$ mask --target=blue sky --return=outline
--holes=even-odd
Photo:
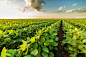
[[[50,0],[52,1],[48,0],[0,0],[0,9],[1,7],[0,12],[0,18],[5,18],[3,19],[8,18],[86,18],[86,0]],[[2,6],[3,4],[3,8]]]
[[[48,11],[54,10],[57,11],[59,7],[64,7],[65,5],[66,8],[62,10],[68,10],[75,9],[82,8],[86,7],[86,0],[52,0],[50,3],[49,0],[46,1],[47,0],[45,0],[46,2],[46,5],[42,7],[44,8],[41,10],[45,10],[46,9]],[[75,4],[76,3],[78,3],[78,5],[71,7],[74,3]],[[67,7],[68,7],[68,8],[67,9]]]

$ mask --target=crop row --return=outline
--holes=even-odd
[[[72,23],[70,24],[77,26],[75,27],[81,28],[81,30],[85,29],[86,31],[86,23],[83,21],[66,21],[70,23]]]
[[[8,22],[7,21],[0,22],[1,26],[0,26],[0,30],[6,31],[6,30],[17,30],[17,29],[21,29],[30,26],[30,25],[37,25],[42,23],[56,22],[55,20],[52,21],[50,20],[50,21],[46,21],[44,20],[42,21],[40,20],[40,21],[29,21],[28,19],[27,21],[23,21],[23,20],[20,21],[20,20],[19,21],[16,20],[16,21],[10,21],[8,20]],[[3,24],[4,22],[5,24]],[[6,22],[7,22],[7,23]],[[17,23],[16,23],[17,22]]]
[[[3,49],[1,53],[1,55],[2,57],[4,56],[7,57],[5,56],[18,57],[23,57],[21,56],[26,57],[54,57],[54,55],[52,51],[55,49],[56,50],[59,48],[55,47],[59,44],[55,42],[58,41],[58,37],[57,36],[55,36],[59,34],[57,33],[59,30],[60,25],[61,21],[60,20],[58,21],[50,26],[45,27],[38,31],[35,36],[30,38],[31,37],[27,37],[26,41],[22,40],[23,44],[19,46],[21,48],[17,49],[11,49],[5,50],[5,46]]]
[[[65,34],[64,33],[64,37],[67,38],[63,40],[62,43],[63,44],[67,44],[67,46],[65,48],[66,52],[67,50],[70,55],[70,57],[75,57],[80,53],[84,54],[83,57],[85,55],[86,57],[86,32],[83,30],[81,30],[73,25],[72,25],[69,23],[65,21],[61,22],[63,23],[63,30]]]
[[[60,39],[57,37],[59,29],[61,22],[61,20],[56,21],[58,22],[54,21],[48,22],[43,21],[46,23],[42,23],[37,25],[31,25],[28,27],[23,28],[15,31],[16,30],[8,30],[4,32],[0,30],[0,47],[5,47],[2,49],[1,56],[4,57],[8,56],[11,57],[54,57],[53,51],[56,50],[58,50],[57,45],[58,47],[58,43],[55,41],[57,41]],[[84,56],[82,57],[86,57],[86,30],[84,30],[85,26],[85,23],[82,25],[81,26],[79,22],[81,22],[81,23],[85,21],[83,20],[84,21],[79,21],[79,19],[76,23],[76,20],[71,21],[69,20],[62,20],[62,29],[64,32],[64,34],[63,34],[65,38],[62,42],[62,45],[67,44],[67,46],[63,48],[69,53],[70,57],[77,57],[77,55],[81,53]],[[17,47],[15,50],[15,48],[13,49],[13,47]],[[7,47],[11,46],[10,47],[10,48]],[[7,48],[7,49],[5,48],[6,46]],[[10,49],[11,47],[12,49]]]
[[[44,25],[48,26],[54,23],[55,22],[51,22],[49,23],[44,23],[37,25],[31,25],[28,27],[24,27],[26,28],[21,29],[14,31],[16,30],[10,30],[4,31],[6,32],[0,31],[3,33],[0,33],[0,47],[7,46],[5,47],[16,48],[14,47],[18,48],[16,46],[20,45],[22,41],[22,40],[26,40],[27,37],[33,37],[39,29],[43,29],[42,28],[46,26]]]

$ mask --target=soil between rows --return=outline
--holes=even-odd
[[[56,36],[60,39],[56,42],[58,43],[57,49],[58,47],[58,50],[55,50],[54,53],[55,56],[53,57],[69,57],[69,56],[68,52],[64,50],[64,47],[67,45],[61,45],[62,42],[64,38],[62,34],[64,34],[64,32],[62,30],[62,20],[61,23],[60,28],[58,33],[57,31],[58,35]]]

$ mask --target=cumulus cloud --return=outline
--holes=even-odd
[[[71,6],[75,6],[79,3],[76,3]]]
[[[62,7],[61,7],[57,10],[62,10],[64,8]]]
[[[66,11],[63,10],[61,11],[57,11],[57,13],[62,13]]]
[[[65,8],[65,4],[64,7],[60,7],[57,11],[61,10]]]
[[[29,7],[30,7],[38,11],[41,11],[42,6],[45,5],[46,5],[44,0],[23,0],[26,2],[26,6]]]
[[[74,12],[74,10],[67,10],[66,13],[70,13]]]
[[[22,12],[25,12],[30,11],[30,12],[35,11],[41,11],[42,7],[42,6],[46,4],[44,0],[0,0],[0,2],[5,1],[7,5],[11,6],[13,8],[18,10]],[[28,11],[26,11],[26,10],[27,10]]]
[[[78,13],[82,13],[86,12],[86,8],[80,8],[78,9],[77,10],[75,9],[71,10],[67,10],[66,13],[76,13],[74,12]]]
[[[50,13],[56,13],[54,11],[50,11]]]
[[[65,12],[64,10],[61,10],[65,8],[65,4],[64,7],[60,7],[57,11],[56,13]]]

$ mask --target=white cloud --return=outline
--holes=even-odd
[[[86,8],[78,8],[80,9],[75,10],[77,9],[69,10],[67,10],[66,13],[76,13],[74,12],[79,13],[81,13],[86,12]]]
[[[75,6],[79,3],[76,3],[71,6]]]
[[[62,7],[61,7],[57,10],[62,10],[64,8]]]
[[[24,7],[27,5],[23,5],[26,3],[24,1],[14,0],[4,0],[0,2],[3,2],[7,4],[7,6],[11,6],[10,7],[20,11],[23,12],[25,12]]]
[[[42,6],[45,5],[45,1],[43,0],[23,0],[26,2],[26,6],[29,7],[30,7],[38,11],[41,11]]]
[[[65,8],[65,4],[64,7],[60,7],[57,11],[61,10]]]
[[[43,5],[45,5],[45,1],[43,0],[0,0],[0,2],[4,1],[7,5],[15,9],[15,8],[20,11],[23,12],[28,12],[29,11],[30,12],[41,11]]]
[[[11,8],[10,5],[9,6],[5,3],[5,1],[0,2],[0,18],[16,18],[19,17],[20,18],[20,17],[23,18],[22,16],[29,15],[27,16],[28,17],[30,16],[31,17],[32,16],[32,17],[36,15],[38,15],[38,14],[36,14],[36,12],[33,10],[28,12],[28,14],[26,10],[28,10],[28,9],[23,9],[23,8]],[[25,10],[26,12],[24,12]],[[42,15],[42,14],[39,14]],[[4,6],[2,7],[2,6]],[[21,12],[22,11],[22,12]],[[24,13],[23,12],[24,12]],[[24,17],[25,18],[25,17]]]
[[[66,11],[62,10],[61,11],[57,11],[57,13],[62,13]]]
[[[74,12],[74,10],[67,10],[66,13],[70,13]]]

